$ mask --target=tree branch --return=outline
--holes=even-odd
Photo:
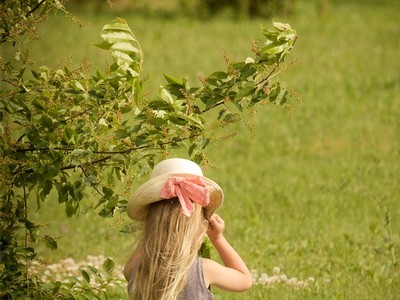
[[[88,178],[88,176],[85,170],[81,164],[79,167],[82,171],[85,177]],[[97,192],[100,196],[103,196],[104,194],[100,192],[98,188],[96,187],[98,186],[93,185],[92,186]]]
[[[225,103],[226,102],[225,100],[221,100],[214,105],[208,108],[203,110],[203,111],[200,112],[203,113],[204,113],[211,110],[212,109]]]
[[[27,17],[37,10],[46,0],[41,0],[39,3],[28,12],[27,11],[26,17]]]
[[[93,108],[88,108],[83,111],[77,114],[78,115],[71,116],[59,122],[60,123],[65,123],[78,117],[86,113],[92,109]]]
[[[112,154],[110,155],[117,154],[126,154],[135,151],[148,148],[151,147],[151,144],[145,144],[140,146],[129,148],[124,150],[116,151],[92,151],[92,153],[97,154]],[[14,152],[28,152],[43,151],[47,151],[51,149],[47,147],[45,148],[31,148],[15,149]],[[158,145],[166,145],[170,144],[174,142],[180,142],[191,138],[197,137],[201,134],[197,134],[186,137],[183,137],[178,139],[175,141],[170,140],[161,143]],[[63,151],[72,151],[79,148],[68,148],[54,147],[56,148],[52,148],[52,150]]]
[[[19,87],[21,86],[17,84],[10,81],[6,79],[1,80],[3,81],[10,84],[15,87]]]
[[[113,157],[110,155],[111,156],[107,156],[97,160],[95,160],[89,163],[92,165],[105,161],[106,161]],[[82,168],[82,164],[78,165],[68,165],[61,168],[62,171],[76,168]]]
[[[133,151],[149,148],[153,145],[149,143],[141,146],[130,148],[124,150],[118,151],[93,151],[93,153],[98,154],[111,154],[106,156],[90,162],[84,164],[72,165],[66,165],[59,170],[63,171],[72,169],[79,168],[83,170],[83,165],[94,165],[99,163],[104,162],[112,158],[116,154],[127,154]],[[181,142],[188,139],[200,136],[200,134],[197,134],[181,138],[174,141],[170,140],[157,144],[160,146],[167,145],[176,142]],[[39,148],[41,149],[34,148],[29,149],[18,149],[14,150],[15,152],[34,151],[45,151],[50,149],[48,148]],[[52,148],[55,150],[68,151],[72,151],[76,149],[72,148]],[[26,174],[34,172],[31,168],[23,172]],[[17,172],[14,172],[13,175],[17,175]]]

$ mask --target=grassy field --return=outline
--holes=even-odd
[[[247,126],[243,124],[233,129],[240,132],[237,137],[215,143],[207,149],[209,163],[205,173],[221,184],[227,198],[220,212],[227,224],[227,237],[253,270],[261,277],[257,284],[247,293],[234,294],[213,290],[217,299],[398,299],[400,292],[400,181],[400,50],[400,27],[398,21],[398,5],[369,1],[361,5],[343,1],[332,3],[322,12],[313,1],[298,1],[293,15],[274,18],[289,23],[298,31],[299,39],[289,61],[297,62],[281,75],[281,82],[301,95],[302,105],[293,102],[294,118],[285,109],[268,106],[260,107],[256,115],[249,117]],[[259,25],[270,27],[270,20],[235,20],[220,18],[206,21],[177,17],[128,13],[77,11],[76,15],[88,24],[81,29],[62,16],[52,17],[42,29],[43,38],[29,49],[35,63],[54,67],[71,55],[75,63],[86,57],[93,66],[101,67],[107,64],[107,54],[91,46],[99,41],[101,26],[117,15],[126,18],[141,44],[145,55],[145,73],[149,76],[147,88],[154,92],[161,83],[163,72],[179,77],[187,75],[193,83],[199,75],[225,68],[225,64],[221,50],[225,49],[233,59],[243,59],[250,55],[251,39],[261,39]],[[121,265],[128,255],[132,242],[131,237],[118,231],[129,222],[125,216],[118,216],[111,220],[104,220],[89,212],[68,220],[58,205],[49,201],[37,214],[37,218],[50,224],[45,230],[60,238],[60,249],[53,252],[44,249],[40,252],[49,262],[68,257],[80,260],[89,255],[111,256]],[[268,273],[269,278],[296,278],[307,286],[299,287],[294,279],[279,283],[262,279],[261,273]]]

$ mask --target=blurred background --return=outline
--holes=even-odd
[[[247,294],[231,294],[213,290],[217,299],[395,299],[400,293],[399,263],[400,249],[400,120],[400,43],[399,2],[386,0],[292,0],[202,1],[198,0],[150,1],[121,0],[117,1],[76,0],[67,2],[68,15],[59,13],[50,17],[40,28],[40,39],[30,44],[29,50],[33,65],[56,68],[62,64],[82,65],[93,71],[107,67],[112,62],[107,53],[93,46],[100,41],[101,27],[116,17],[125,18],[139,41],[144,54],[145,93],[155,96],[164,82],[163,72],[179,78],[187,76],[192,85],[198,85],[198,77],[226,68],[224,52],[234,61],[242,60],[251,55],[252,41],[263,42],[260,27],[272,27],[272,21],[288,23],[297,31],[299,37],[294,50],[287,59],[287,66],[280,74],[280,81],[300,98],[291,102],[290,110],[267,105],[259,107],[256,113],[224,132],[216,132],[216,139],[206,150],[208,161],[204,166],[206,175],[218,182],[224,189],[226,200],[220,212],[227,224],[227,236],[255,273],[255,285]],[[112,219],[103,219],[94,212],[83,208],[80,216],[69,219],[55,199],[47,202],[48,207],[37,212],[37,218],[49,224],[45,231],[58,238],[59,250],[53,251],[43,248],[40,253],[50,263],[69,257],[80,260],[90,255],[103,255],[112,257],[121,265],[128,256],[133,244],[132,234],[122,233],[130,224],[125,215],[118,215]],[[305,284],[296,285],[275,274],[297,279]],[[223,134],[234,133],[235,137],[224,139]]]

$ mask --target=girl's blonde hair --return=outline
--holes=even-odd
[[[140,300],[170,300],[177,299],[184,288],[187,280],[188,272],[195,260],[199,249],[204,239],[208,223],[204,216],[203,208],[199,204],[194,204],[195,208],[195,212],[189,217],[185,216],[181,210],[180,204],[178,198],[168,200],[164,200],[157,202],[151,204],[148,215],[144,224],[141,241],[138,247],[139,255],[135,268],[135,279],[130,292],[131,299]]]

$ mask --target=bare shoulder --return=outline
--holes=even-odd
[[[207,287],[211,284],[213,284],[212,280],[214,276],[216,266],[218,263],[210,259],[204,258],[202,258],[203,268],[203,274],[205,283]]]

